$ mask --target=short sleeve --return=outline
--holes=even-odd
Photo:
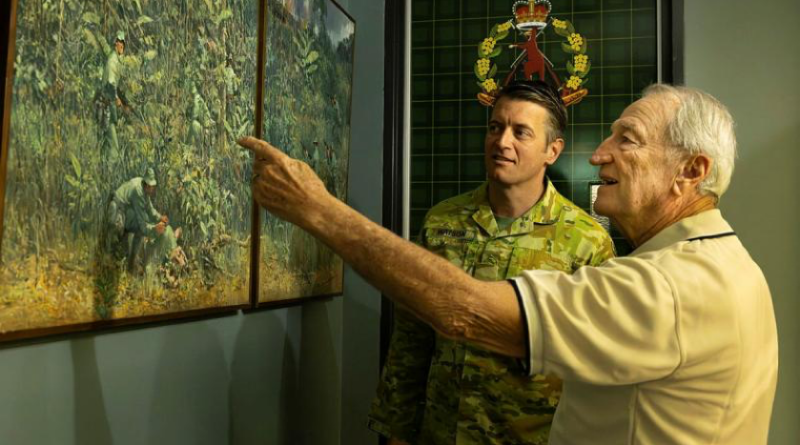
[[[668,278],[648,261],[631,257],[612,259],[601,267],[583,267],[571,275],[554,271],[527,271],[514,280],[527,325],[528,369],[531,374],[554,374],[562,378],[602,385],[632,384],[663,377],[674,371],[680,363],[681,357],[677,327],[677,305],[672,286]]]

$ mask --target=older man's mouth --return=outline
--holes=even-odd
[[[614,185],[618,183],[619,182],[615,179],[604,175],[600,175],[600,180],[602,183],[602,185]]]

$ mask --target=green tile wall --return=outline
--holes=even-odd
[[[418,234],[426,211],[439,201],[474,188],[484,181],[483,143],[489,110],[476,102],[478,88],[473,72],[477,44],[486,37],[492,25],[511,19],[513,0],[412,0],[412,37],[411,235]],[[560,192],[588,211],[589,203],[589,183],[596,179],[597,169],[588,164],[588,158],[596,147],[610,133],[610,125],[627,105],[637,98],[643,87],[657,81],[656,0],[551,0],[553,7],[552,16],[571,21],[578,32],[588,38],[588,53],[593,66],[588,87],[590,94],[576,108],[571,106],[566,148],[557,163],[549,169],[549,175]],[[560,50],[561,39],[548,28],[539,46],[555,65],[557,72],[563,79],[567,55]],[[495,60],[500,70],[498,77],[502,79],[516,54],[505,48],[503,54]],[[612,230],[619,253],[626,253],[630,250],[616,231]]]

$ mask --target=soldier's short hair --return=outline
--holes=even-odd
[[[518,80],[510,83],[501,90],[496,100],[498,101],[503,98],[528,101],[541,106],[547,110],[549,115],[549,130],[547,136],[547,145],[559,138],[563,139],[568,119],[567,109],[558,92],[554,87],[540,80],[531,81],[523,80]]]

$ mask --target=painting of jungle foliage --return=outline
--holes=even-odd
[[[266,18],[267,22],[264,118],[264,138],[290,155],[309,163],[322,178],[330,192],[342,200],[346,199],[350,136],[350,116],[355,25],[352,19],[330,0],[267,0]],[[263,302],[338,294],[342,292],[343,262],[325,246],[297,227],[266,214],[262,224],[260,261],[259,302]]]
[[[16,28],[9,130],[8,134],[0,270],[0,334],[151,316],[175,316],[209,308],[234,308],[249,303],[249,266],[252,205],[249,185],[251,172],[250,155],[236,146],[236,138],[254,134],[259,4],[258,0],[16,0]]]

